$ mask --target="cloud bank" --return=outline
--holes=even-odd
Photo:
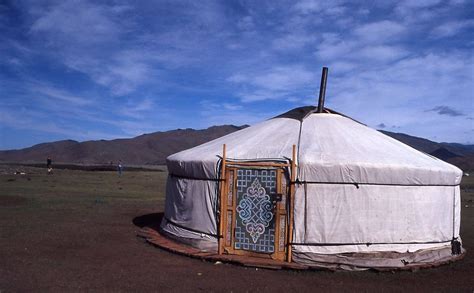
[[[391,129],[395,124],[397,131],[441,141],[472,143],[472,114],[474,97],[473,16],[474,4],[469,1],[426,0],[422,1],[386,1],[374,3],[304,0],[292,2],[282,1],[248,1],[232,2],[202,1],[104,2],[68,0],[62,1],[43,0],[39,1],[18,1],[0,5],[0,96],[0,149],[24,147],[47,140],[71,138],[78,140],[127,137],[153,131],[190,127],[207,127],[214,124],[249,124],[264,120],[294,107],[316,103],[321,67],[329,66],[327,105],[375,128]]]

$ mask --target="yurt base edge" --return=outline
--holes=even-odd
[[[295,257],[292,262],[281,261],[268,258],[251,257],[243,255],[238,255],[218,254],[217,251],[204,251],[186,244],[178,242],[153,229],[145,226],[138,231],[137,236],[145,239],[147,243],[170,252],[186,256],[211,262],[217,262],[230,263],[250,267],[270,269],[313,270],[322,270],[337,271],[341,270],[356,271],[361,270],[390,271],[416,271],[420,269],[432,268],[451,263],[463,259],[468,252],[463,248],[460,255],[452,255],[439,261],[414,263],[400,261],[403,266],[382,266],[376,267],[372,266],[366,267],[362,265],[355,265],[348,262],[336,262],[326,263],[323,261],[319,262],[313,260],[305,264],[304,257]],[[335,258],[340,255],[334,255]]]

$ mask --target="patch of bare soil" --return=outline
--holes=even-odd
[[[4,195],[0,195],[0,207],[17,206],[24,204],[27,202],[27,199],[23,197],[19,196],[12,196]]]
[[[149,245],[136,236],[140,228],[151,222],[157,223],[157,218],[163,210],[166,172],[143,172],[125,173],[119,179],[115,172],[59,171],[52,176],[40,172],[29,180],[6,181],[12,175],[0,175],[0,200],[12,202],[25,197],[29,203],[13,206],[0,205],[0,292],[68,292],[73,291],[126,292],[178,292],[199,291],[222,292],[306,292],[374,291],[474,292],[474,258],[471,253],[474,249],[474,208],[464,201],[472,198],[472,194],[463,193],[462,228],[463,245],[469,252],[463,260],[436,268],[409,272],[342,272],[277,270],[257,269],[234,265],[203,261],[171,253]]]

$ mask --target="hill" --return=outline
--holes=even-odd
[[[427,139],[409,135],[402,133],[397,133],[386,131],[379,130],[381,132],[415,148],[426,153],[430,153],[431,154],[439,149],[445,149],[445,150],[460,156],[470,155],[474,154],[474,145],[467,145],[456,143],[448,143],[444,142],[440,143],[434,142]]]
[[[210,127],[202,130],[186,129],[180,129],[163,132],[156,132],[142,135],[128,139],[117,139],[108,141],[104,140],[80,142],[69,140],[38,144],[28,148],[17,150],[0,151],[0,162],[30,163],[46,161],[46,157],[51,156],[55,163],[61,162],[65,163],[86,164],[106,164],[115,163],[119,160],[123,160],[127,165],[156,165],[165,164],[165,160],[167,156],[174,153],[203,143],[241,129],[248,126],[223,125]]]
[[[406,144],[418,150],[426,153],[457,166],[464,171],[469,171],[474,170],[474,145],[465,145],[457,143],[448,143],[444,142],[440,143],[434,142],[427,139],[408,135],[403,133],[396,133],[385,131],[381,131],[381,132]]]
[[[180,129],[163,132],[156,132],[127,139],[105,140],[80,142],[68,140],[39,144],[28,148],[17,150],[0,151],[0,162],[31,163],[45,161],[47,156],[51,156],[56,164],[58,162],[89,165],[96,164],[106,164],[115,163],[119,160],[123,160],[128,165],[159,165],[164,164],[167,156],[174,153],[203,143],[244,128],[248,126],[221,125],[223,126],[213,126],[203,130],[185,129]],[[401,133],[396,133],[385,131],[381,132],[417,149],[451,163],[466,171],[474,170],[474,145],[466,145],[455,143],[437,143],[430,140]]]

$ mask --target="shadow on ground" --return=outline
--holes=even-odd
[[[158,231],[161,222],[164,215],[164,213],[150,213],[152,214],[147,214],[135,217],[132,221],[134,225],[140,228],[145,228],[145,227],[153,229],[157,231]]]

